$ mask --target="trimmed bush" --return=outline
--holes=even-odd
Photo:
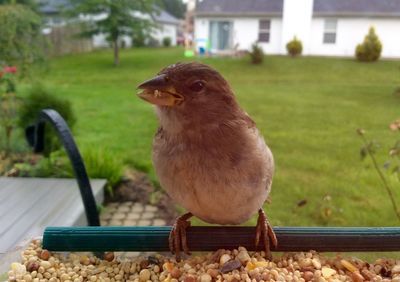
[[[42,109],[50,108],[55,110],[64,118],[71,130],[76,120],[69,101],[55,96],[47,89],[43,85],[37,84],[30,89],[28,96],[24,100],[20,108],[18,124],[23,130],[27,127],[36,123],[37,117],[39,113]],[[61,147],[55,132],[50,126],[46,126],[45,141],[45,156],[49,156],[51,152],[55,151]]]
[[[370,62],[377,61],[379,58],[381,54],[382,49],[382,45],[378,37],[375,32],[375,29],[372,27],[370,27],[369,32],[365,37],[363,42],[362,43],[357,45],[355,53],[356,57],[359,61],[366,62]]]
[[[251,63],[254,64],[259,64],[263,63],[264,55],[263,49],[256,43],[255,42],[252,46],[251,53],[250,51]]]
[[[163,46],[166,47],[170,47],[171,45],[172,40],[171,39],[170,37],[164,37],[162,41]]]
[[[292,40],[287,43],[286,47],[288,54],[292,56],[293,57],[300,55],[301,55],[303,47],[302,46],[302,42],[296,38],[296,35]]]

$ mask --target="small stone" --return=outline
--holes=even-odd
[[[141,205],[134,205],[131,210],[133,212],[137,213],[141,213],[143,210],[143,206]]]
[[[45,269],[47,269],[51,267],[51,266],[50,262],[46,261],[41,261],[40,266],[41,266]]]
[[[347,270],[351,272],[354,272],[358,271],[358,268],[356,267],[350,262],[346,260],[343,259],[339,262],[341,262],[342,266],[346,268]]]
[[[391,282],[400,282],[400,276],[397,276],[393,278],[392,277]]]
[[[170,272],[174,269],[174,265],[172,263],[168,262],[167,262],[163,264],[163,270]]]
[[[186,276],[184,280],[184,282],[196,282],[196,278],[195,278],[192,276]]]
[[[335,274],[336,274],[336,270],[333,269],[328,267],[322,267],[321,273],[322,271],[322,275],[324,278],[328,278]]]
[[[112,219],[122,220],[123,219],[126,217],[126,213],[120,212],[115,213],[112,217]]]
[[[313,258],[312,261],[313,266],[317,269],[321,269],[321,261],[320,263],[319,259]]]
[[[227,273],[232,271],[241,267],[242,265],[240,261],[235,259],[227,262],[221,267],[221,272],[223,273]]]
[[[301,259],[299,262],[300,267],[305,268],[310,266],[313,265],[312,260],[309,258],[303,258],[305,259]]]
[[[115,256],[113,252],[106,252],[104,255],[104,260],[109,261],[109,262],[113,261]]]
[[[219,263],[220,261],[220,265],[224,265],[224,264],[232,259],[230,255],[226,254],[223,254],[220,258]]]
[[[128,213],[126,217],[127,219],[132,220],[136,220],[140,218],[140,214],[136,213]]]
[[[150,264],[148,260],[143,260],[141,261],[140,262],[140,267],[141,269],[145,269],[148,268],[149,264]]]
[[[171,277],[174,278],[178,279],[181,275],[183,273],[178,269],[180,268],[175,267],[171,272]]]
[[[306,271],[305,273],[304,271],[303,277],[305,281],[312,281],[314,277],[314,274],[310,271]]]
[[[360,282],[364,281],[364,277],[357,271],[356,272],[352,272],[351,277],[352,278],[354,282]]]
[[[122,224],[122,220],[118,219],[114,219],[114,218],[109,222],[109,226],[121,226]]]
[[[400,273],[400,264],[397,264],[396,266],[395,264],[391,270],[392,273],[395,274]]]
[[[147,269],[142,269],[139,274],[139,277],[140,281],[144,282],[150,279],[151,276],[151,272]]]
[[[36,262],[29,262],[27,265],[27,271],[31,272],[36,271],[38,270],[39,266],[40,266],[38,262],[34,261]]]
[[[20,275],[24,275],[26,273],[26,269],[25,265],[23,265],[20,263],[15,262],[11,264],[11,270],[15,272],[15,274]]]
[[[207,272],[212,278],[216,278],[219,274],[219,271],[217,269],[211,268],[213,269],[208,269]]]
[[[119,206],[117,210],[119,211],[117,212],[120,212],[125,213],[130,211],[130,207],[128,206]]]
[[[123,221],[123,226],[136,226],[137,224],[137,220],[127,219]]]
[[[202,274],[200,277],[200,282],[211,282],[212,280],[212,278],[209,274],[205,273],[206,274]]]
[[[365,279],[370,280],[372,280],[376,275],[370,271],[366,269],[363,269],[361,272],[361,273]]]
[[[243,264],[247,263],[246,262],[250,260],[250,257],[247,251],[248,250],[243,250],[239,252],[237,256],[237,259],[239,259],[239,261]]]
[[[84,265],[88,265],[90,264],[90,260],[88,256],[86,255],[82,255],[80,258],[80,263]]]
[[[40,254],[40,258],[43,260],[48,260],[50,256],[50,252],[47,250],[42,250],[42,252]]]

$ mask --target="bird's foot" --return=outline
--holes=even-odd
[[[189,250],[187,246],[186,227],[187,229],[190,225],[190,221],[187,220],[193,215],[191,213],[187,213],[177,218],[173,226],[169,236],[169,247],[171,252],[176,255],[176,260],[180,262],[180,255],[182,249],[186,254],[190,254]]]
[[[262,208],[261,208],[258,213],[259,213],[256,229],[256,236],[255,243],[256,249],[258,246],[261,238],[262,241],[263,239],[267,259],[272,259],[272,257],[270,249],[270,243],[272,243],[273,247],[276,248],[278,244],[278,242],[275,233],[272,228],[272,226],[269,222]]]

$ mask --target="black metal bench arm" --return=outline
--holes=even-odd
[[[45,146],[44,142],[45,126],[46,122],[50,124],[56,131],[66,151],[71,163],[79,188],[85,210],[87,221],[89,226],[100,226],[100,222],[96,204],[86,169],[83,160],[75,142],[71,132],[67,124],[60,114],[56,111],[51,109],[44,109],[39,113],[36,125],[31,126],[26,129],[26,137],[28,142],[33,148],[36,153],[43,152]]]

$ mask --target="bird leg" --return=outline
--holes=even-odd
[[[193,214],[189,212],[177,218],[175,222],[169,235],[169,247],[171,252],[176,255],[176,260],[180,262],[180,253],[182,249],[186,254],[190,254],[188,247],[187,248],[186,228],[190,226],[190,221],[187,220],[194,215],[191,215]]]
[[[270,241],[274,247],[275,249],[277,246],[278,242],[275,234],[272,228],[272,226],[269,222],[267,218],[265,213],[261,207],[258,212],[259,216],[258,217],[256,229],[256,236],[255,243],[256,249],[258,246],[260,241],[260,237],[263,240],[265,249],[266,255],[268,259],[271,259],[272,257],[270,249]]]

